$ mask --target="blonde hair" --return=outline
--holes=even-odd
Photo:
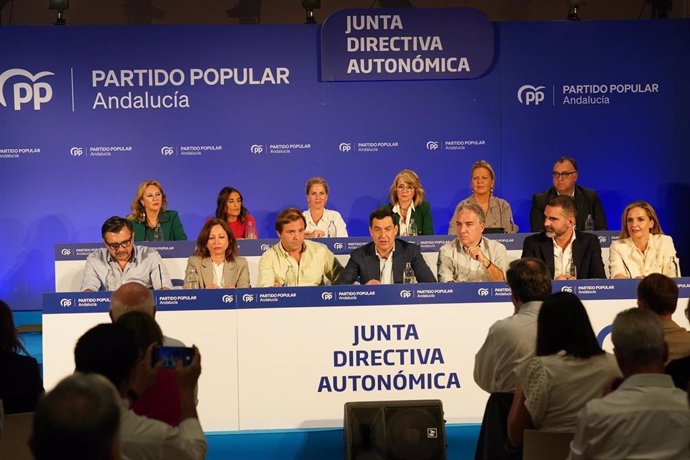
[[[133,201],[131,205],[131,213],[126,219],[144,221],[145,219],[145,209],[141,201],[143,198],[145,190],[148,186],[155,186],[160,190],[162,197],[161,213],[167,205],[167,197],[159,181],[151,179],[153,180],[146,180],[139,185]]]
[[[482,168],[487,169],[489,173],[492,181],[495,186],[495,173],[491,165],[485,160],[479,160],[474,162],[471,169],[471,175],[470,179],[472,184],[472,177],[476,169]],[[492,185],[489,194],[493,194],[494,185]],[[474,190],[473,193],[474,195]]]
[[[329,193],[329,188],[327,183],[325,179],[321,177],[312,177],[307,181],[306,186],[306,195],[309,195],[310,190],[313,185],[317,185],[318,184],[323,186],[326,194],[328,195]]]
[[[389,191],[390,202],[394,205],[398,203],[397,192],[397,186],[402,182],[411,184],[415,190],[414,201],[415,206],[417,206],[423,202],[425,198],[425,191],[418,176],[413,170],[406,169],[399,172],[395,177]]]
[[[621,239],[630,237],[627,227],[627,216],[630,210],[634,208],[641,208],[650,220],[654,222],[653,226],[650,230],[650,234],[663,234],[663,232],[656,213],[652,206],[648,202],[642,201],[636,201],[629,204],[624,210],[622,214],[622,218],[620,238]]]
[[[475,170],[479,168],[484,168],[488,170],[490,174],[491,178],[491,179],[495,181],[495,174],[494,170],[490,164],[487,161],[483,160],[479,160],[475,162],[474,162],[471,169],[471,176],[473,175]]]

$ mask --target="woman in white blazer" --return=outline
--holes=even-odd
[[[237,256],[237,246],[235,237],[224,220],[215,217],[205,223],[198,236],[194,255],[189,258],[185,272],[185,288],[190,288],[189,274],[193,269],[198,274],[199,288],[203,289],[212,288],[246,288],[250,287],[249,271],[247,262],[245,258]]]
[[[611,244],[609,253],[611,278],[640,278],[652,273],[661,273],[670,277],[681,277],[680,268],[672,238],[668,235],[664,235],[655,212],[649,203],[642,201],[637,201],[628,205],[622,214],[621,233],[619,239]]]

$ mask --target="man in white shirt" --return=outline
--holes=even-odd
[[[576,204],[570,196],[561,195],[552,199],[545,208],[544,215],[544,232],[529,236],[524,239],[522,257],[537,257],[545,262],[553,279],[559,280],[568,279],[606,279],[598,237],[593,234],[579,231],[575,229]]]
[[[438,282],[486,281],[502,281],[506,278],[504,274],[507,267],[507,251],[503,244],[483,237],[485,218],[483,210],[477,204],[465,203],[457,207],[456,224],[457,238],[443,245],[440,249],[438,259]]]
[[[675,387],[670,376],[663,374],[667,352],[662,324],[657,315],[648,309],[635,308],[618,313],[612,325],[612,340],[616,359],[625,380],[614,391],[602,398],[592,400],[583,408],[578,417],[574,438],[571,444],[570,460],[591,459],[685,459],[690,458],[690,414],[686,392]]]
[[[152,344],[141,359],[132,333],[117,324],[100,324],[87,331],[78,341],[74,351],[76,372],[103,374],[117,389],[121,399],[121,425],[120,430],[123,458],[129,460],[200,460],[206,457],[207,443],[197,415],[195,403],[195,390],[201,370],[201,359],[198,349],[194,348],[195,352],[192,362],[185,368],[179,360],[175,367],[180,394],[180,423],[178,427],[173,427],[162,422],[137,415],[129,408],[130,400],[134,400],[155,381],[160,364],[152,367]]]
[[[534,354],[536,346],[537,320],[542,303],[552,292],[551,277],[543,261],[533,258],[525,258],[511,262],[506,276],[515,310],[512,316],[498,321],[491,326],[485,341],[475,357],[474,379],[478,386],[491,394],[487,404],[478,441],[476,459],[493,460],[513,459],[513,453],[506,450],[507,442],[507,419],[513,397],[516,380],[514,372],[516,366]]]

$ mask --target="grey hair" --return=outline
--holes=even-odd
[[[485,224],[485,216],[484,212],[481,207],[474,203],[464,202],[458,206],[456,216],[462,211],[469,211],[474,212],[477,216],[480,224]]]
[[[612,341],[617,354],[627,364],[640,366],[654,363],[663,362],[666,349],[663,327],[658,315],[651,310],[640,308],[632,308],[619,313],[613,321],[612,330]]]

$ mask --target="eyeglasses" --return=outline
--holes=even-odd
[[[577,171],[571,171],[561,172],[553,171],[552,175],[554,179],[567,179],[569,176],[577,173]]]
[[[416,189],[412,186],[404,184],[401,184],[397,186],[397,190],[402,191],[412,191]]]
[[[123,248],[127,248],[132,244],[133,236],[130,236],[130,238],[124,241],[116,243],[111,243],[105,240],[105,244],[110,248],[116,251],[121,247]]]

